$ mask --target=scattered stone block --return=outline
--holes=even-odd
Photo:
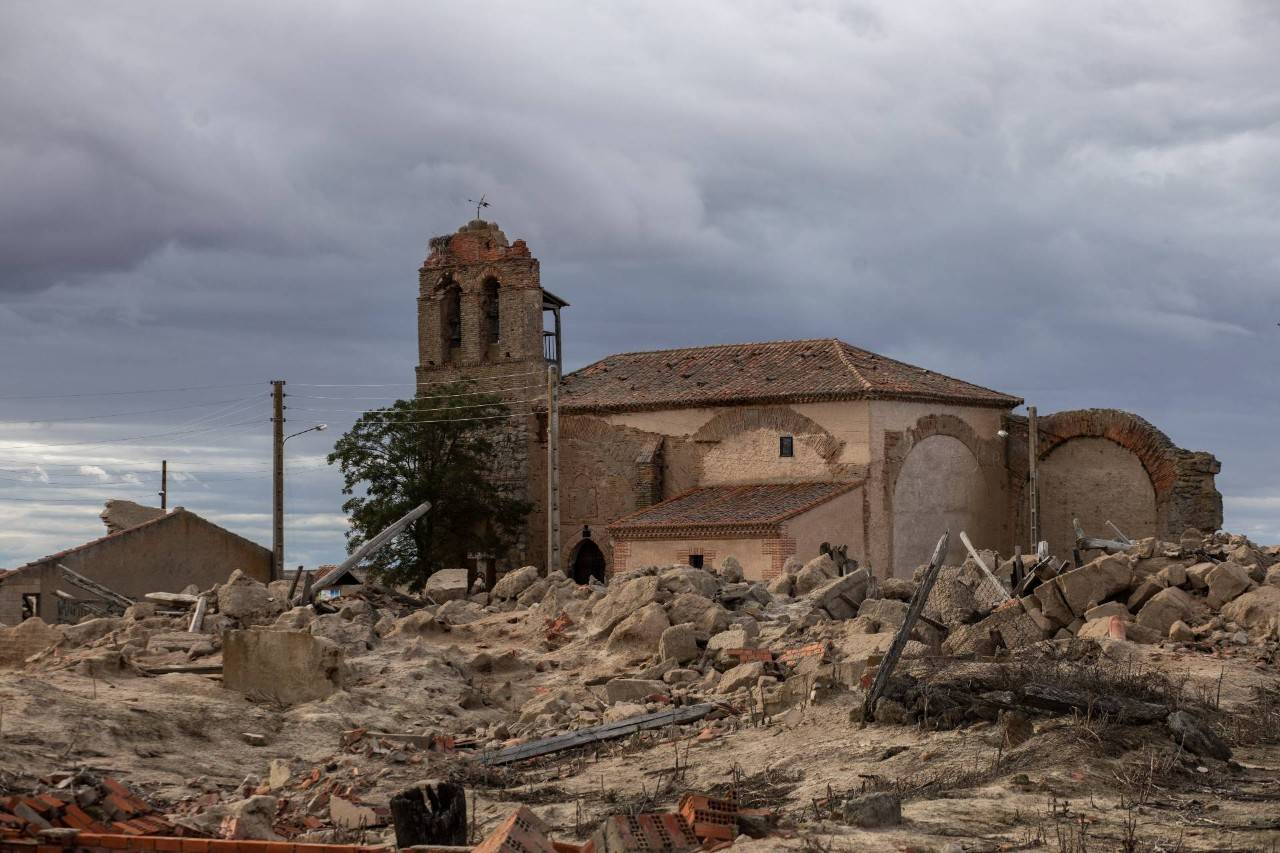
[[[680,624],[669,627],[663,631],[658,644],[658,654],[660,660],[672,660],[678,663],[684,663],[697,659],[700,653],[697,643],[696,631],[691,624]]]
[[[717,686],[717,692],[724,694],[729,694],[744,688],[754,688],[760,678],[764,673],[764,663],[757,661],[753,661],[736,666],[726,671],[721,678]]]
[[[1182,709],[1171,713],[1165,721],[1173,740],[1187,750],[1199,756],[1225,761],[1231,758],[1232,752],[1225,742],[1194,716]]]
[[[829,556],[824,554],[809,561],[796,575],[795,579],[794,594],[798,596],[807,594],[817,589],[838,576],[838,572],[834,563]]]
[[[606,698],[611,705],[620,702],[642,702],[654,694],[665,695],[669,692],[665,681],[631,678],[614,678],[605,684]]]
[[[609,636],[607,650],[612,653],[627,651],[648,654],[655,650],[663,632],[671,625],[661,604],[654,602],[640,608],[619,622]]]
[[[1130,561],[1126,555],[1104,555],[1079,568],[1057,576],[1050,583],[1058,587],[1065,603],[1075,616],[1083,615],[1091,603],[1106,601],[1121,592],[1129,590],[1133,584],[1133,573]]]
[[[843,815],[845,822],[861,828],[871,828],[900,825],[902,819],[901,800],[897,794],[883,792],[858,797],[844,802]]]
[[[1221,614],[1224,619],[1234,623],[1251,634],[1264,636],[1275,633],[1280,627],[1280,587],[1268,584],[1242,594],[1222,607]]]
[[[1163,590],[1148,601],[1137,614],[1136,623],[1158,632],[1161,637],[1167,636],[1172,623],[1180,620],[1189,624],[1202,621],[1207,614],[1205,607],[1180,588],[1172,587]]]
[[[1187,577],[1187,581],[1191,589],[1196,590],[1204,590],[1208,588],[1207,575],[1215,568],[1217,564],[1210,562],[1203,562],[1188,567],[1186,571]]]
[[[829,613],[833,619],[848,619],[860,614],[859,607],[863,604],[870,582],[870,572],[864,568],[860,568],[843,577],[836,578],[828,581],[813,591],[811,598],[815,605],[821,607]]]
[[[31,617],[11,628],[0,628],[0,669],[10,667],[20,667],[28,657],[46,649],[58,642],[63,636],[62,626],[50,626],[38,617]]]
[[[248,626],[269,623],[284,610],[284,603],[271,598],[266,585],[237,569],[231,575],[225,583],[219,586],[217,595],[218,609],[222,615],[239,621],[241,625]]]
[[[1125,608],[1132,612],[1138,611],[1153,597],[1167,587],[1158,576],[1152,576],[1139,584],[1128,597]]]
[[[1195,636],[1194,632],[1188,624],[1181,620],[1175,620],[1171,625],[1168,632],[1169,639],[1178,642],[1190,642],[1194,640]]]
[[[1207,574],[1208,592],[1207,601],[1210,607],[1217,609],[1246,591],[1253,583],[1248,573],[1243,567],[1228,561],[1218,565]]]
[[[301,632],[247,629],[226,631],[223,641],[223,685],[227,689],[247,695],[268,698],[289,705],[325,698],[343,687],[344,657],[341,648],[328,639]]]
[[[1108,602],[1087,610],[1084,615],[1086,621],[1109,618],[1115,616],[1127,621],[1133,621],[1133,615],[1124,604],[1117,602]]]
[[[423,590],[424,594],[438,604],[454,600],[465,598],[468,592],[467,587],[468,570],[464,569],[445,569],[434,572],[427,580]]]
[[[507,573],[495,583],[492,593],[493,597],[500,600],[515,599],[537,580],[540,576],[539,570],[533,566],[526,566]]]

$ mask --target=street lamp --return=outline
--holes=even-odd
[[[311,432],[319,432],[327,429],[327,424],[322,423],[280,438],[273,443],[273,539],[271,580],[283,579],[284,515],[284,444],[291,438]],[[282,432],[279,428],[283,423],[282,415],[277,423],[277,436]]]

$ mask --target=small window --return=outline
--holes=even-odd
[[[779,437],[779,457],[794,457],[794,447],[793,436],[789,435],[784,435]]]
[[[688,563],[691,567],[700,569],[704,567],[704,556],[699,554],[689,555]]]

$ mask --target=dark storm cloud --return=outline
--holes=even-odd
[[[612,351],[752,339],[834,336],[1027,397],[1043,409],[1110,404],[1143,412],[1182,445],[1213,450],[1223,461],[1229,527],[1280,540],[1280,465],[1270,437],[1277,419],[1275,282],[1280,269],[1280,19],[1271,3],[1145,3],[967,7],[955,4],[828,3],[572,4],[32,4],[0,10],[0,349],[3,394],[252,382],[409,382],[415,354],[414,293],[427,239],[470,218],[466,200],[484,191],[496,203],[488,214],[541,257],[546,287],[569,299],[566,348],[572,367]],[[335,478],[312,470],[290,487],[298,525],[291,561],[332,560],[341,549]],[[211,480],[192,496],[265,538],[266,491],[257,481]],[[262,462],[257,424],[212,433],[229,449],[223,477]],[[104,401],[0,402],[2,420],[100,413]],[[0,538],[0,565],[53,545],[56,506],[28,516],[43,538],[28,548]],[[0,427],[0,440],[67,441],[106,434],[86,422],[36,434]],[[121,464],[146,474],[163,448],[142,445]],[[92,515],[68,509],[64,540],[92,532]],[[353,402],[290,415],[340,422]]]

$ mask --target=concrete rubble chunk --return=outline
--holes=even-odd
[[[751,661],[731,668],[724,673],[717,686],[717,692],[724,694],[733,693],[740,689],[755,687],[759,679],[764,673],[764,663],[757,661]]]
[[[495,599],[504,600],[515,599],[539,578],[539,569],[534,566],[526,566],[507,573],[495,583],[492,594]]]
[[[1208,592],[1207,601],[1210,607],[1217,609],[1246,591],[1252,584],[1252,579],[1244,568],[1228,560],[1218,565],[1207,574]]]
[[[1134,617],[1125,604],[1118,602],[1108,602],[1089,609],[1084,614],[1084,618],[1088,621],[1107,618],[1114,616],[1119,617],[1127,621],[1132,621]]]
[[[655,650],[663,632],[671,625],[662,606],[655,602],[640,608],[618,623],[609,636],[607,650],[612,653],[623,652],[647,655]]]
[[[782,573],[788,575],[793,576],[797,575],[804,566],[804,561],[794,555],[785,558],[782,568]]]
[[[838,571],[830,556],[823,554],[809,561],[804,566],[796,575],[795,579],[794,592],[796,596],[806,595],[838,576]]]
[[[222,615],[237,620],[245,627],[269,623],[284,610],[284,603],[271,598],[266,585],[237,569],[231,575],[225,583],[219,586],[217,596],[218,610]]]
[[[618,624],[640,609],[653,603],[659,599],[659,579],[651,575],[644,575],[622,583],[608,593],[593,606],[592,613],[592,635],[599,638],[609,635]]]
[[[424,586],[423,593],[438,604],[466,597],[468,571],[464,569],[444,569],[435,572],[428,578]]]
[[[611,704],[622,702],[634,702],[641,703],[654,694],[665,695],[669,692],[665,681],[657,680],[630,678],[615,678],[605,683],[605,690],[607,701]]]
[[[888,792],[882,792],[860,796],[846,801],[843,806],[843,817],[846,823],[862,828],[871,828],[900,825],[902,819],[900,795]]]
[[[1181,620],[1175,620],[1169,628],[1168,635],[1169,639],[1178,642],[1189,642],[1195,640],[1195,634],[1191,627]]]
[[[663,631],[658,644],[658,655],[660,660],[673,660],[679,663],[685,663],[697,659],[700,653],[698,648],[696,630],[692,625],[686,623],[669,627]]]
[[[249,696],[266,698],[289,705],[325,698],[342,688],[344,673],[344,658],[341,648],[330,640],[300,632],[247,629],[226,631],[223,642],[223,683],[226,688]]]
[[[909,608],[908,604],[897,600],[885,599],[867,599],[862,602],[856,614],[859,617],[874,620],[880,627],[881,631],[893,629],[902,624]]]
[[[690,593],[696,593],[708,598],[712,598],[716,595],[720,585],[712,574],[704,569],[687,566],[678,566],[663,571],[658,577],[659,587],[673,594]]]
[[[1141,582],[1131,593],[1126,601],[1126,608],[1131,612],[1139,611],[1151,598],[1167,587],[1159,576],[1154,576]]]
[[[1165,586],[1185,586],[1188,582],[1186,567],[1180,563],[1173,563],[1161,569],[1156,573],[1161,582]]]
[[[794,592],[794,577],[784,572],[777,577],[769,581],[766,585],[766,589],[774,596],[792,596]]]
[[[21,667],[27,658],[54,645],[62,639],[64,629],[60,626],[50,626],[38,617],[31,617],[11,628],[0,628],[0,668]]]
[[[707,644],[707,652],[713,656],[732,649],[754,647],[755,643],[754,639],[748,636],[747,632],[741,628],[734,628],[716,634],[710,638]]]
[[[1053,579],[1052,584],[1058,587],[1065,603],[1075,616],[1082,616],[1092,603],[1106,601],[1121,592],[1129,590],[1133,585],[1133,573],[1130,560],[1126,555],[1104,555],[1079,568],[1064,573]]]
[[[1254,636],[1269,636],[1280,640],[1280,587],[1267,584],[1247,592],[1224,605],[1221,611],[1222,618],[1234,623]]]
[[[721,561],[720,570],[720,574],[723,581],[727,583],[743,582],[744,578],[744,572],[741,564],[733,555],[728,555]]]
[[[1210,562],[1204,562],[1195,564],[1187,568],[1186,572],[1187,578],[1187,582],[1192,590],[1206,590],[1208,587],[1207,575],[1215,568],[1217,564]]]
[[[816,606],[823,608],[832,618],[840,620],[852,618],[860,613],[859,608],[864,602],[871,579],[869,571],[864,568],[860,568],[843,577],[836,578],[825,583],[811,593],[810,598]]]
[[[1165,589],[1150,599],[1139,612],[1135,620],[1138,624],[1157,632],[1163,637],[1168,635],[1169,629],[1175,621],[1182,621],[1192,625],[1204,621],[1208,614],[1205,607],[1182,589],[1174,587]]]

